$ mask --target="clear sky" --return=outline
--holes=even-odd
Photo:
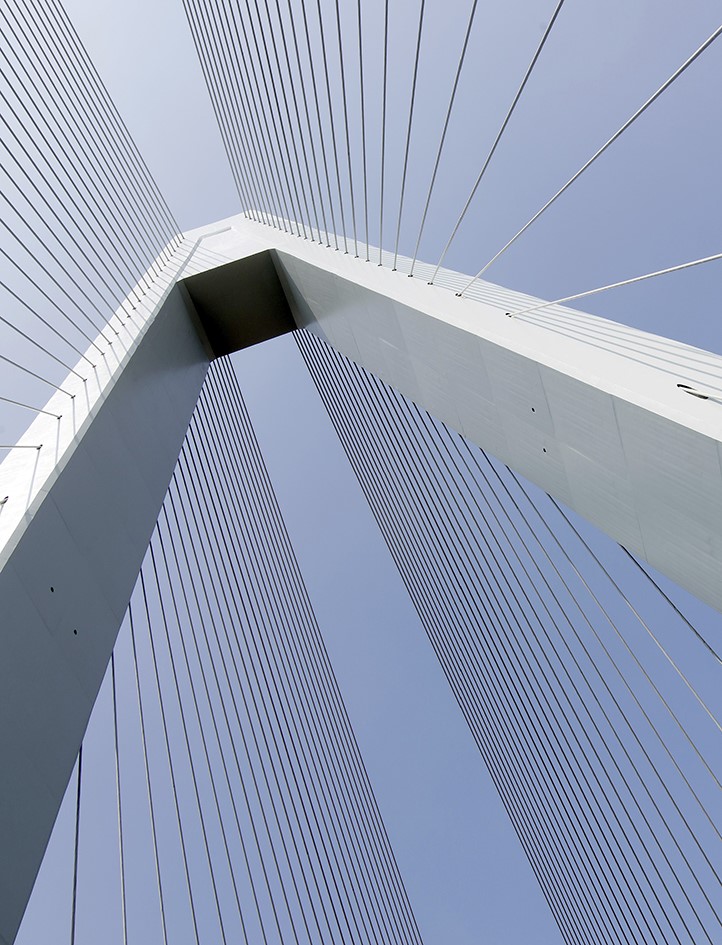
[[[551,945],[560,939],[486,772],[292,342],[286,339],[236,357],[235,363],[275,482],[426,943],[489,943],[493,945]],[[557,297],[720,251],[719,157],[722,133],[719,111],[722,47],[721,39],[487,275],[491,280],[545,297]],[[706,0],[682,5],[659,0],[569,0],[447,263],[458,270],[474,273],[719,24],[719,4]],[[67,0],[67,8],[180,223],[185,229],[239,212],[239,206],[179,0],[127,1],[121,4]],[[513,0],[480,10],[421,258],[435,262],[554,6],[546,0]],[[586,300],[586,310],[720,352],[722,348],[719,305],[720,263]],[[430,1],[401,251],[412,252],[420,214],[470,3]],[[64,941],[67,885],[71,827],[67,810],[53,849],[58,873],[46,870],[44,901],[38,894],[19,942]],[[391,64],[395,116],[405,115],[418,5],[405,1],[393,4],[397,54]],[[81,942],[118,940],[99,924],[118,911],[110,893],[99,893],[92,904],[85,900]],[[390,146],[390,193],[397,195],[404,122],[396,120]],[[94,850],[114,876],[109,848],[99,831]],[[378,148],[378,116],[371,105],[369,149]],[[372,60],[368,68],[368,94],[373,102],[379,79]],[[112,808],[98,807],[98,823],[114,826]],[[365,3],[370,23],[379,17],[381,4]],[[712,626],[713,617],[698,607],[698,616]]]

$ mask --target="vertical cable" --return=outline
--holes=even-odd
[[[382,266],[383,240],[383,222],[384,200],[385,172],[386,130],[387,96],[388,66],[388,35],[389,13],[389,0],[384,0],[384,29],[383,62],[382,97],[381,122],[381,147],[380,170],[380,199],[379,212],[380,216],[379,237],[379,260],[378,265]]]
[[[307,611],[309,620],[307,625],[314,635],[318,640],[318,647],[323,649],[323,642],[320,637],[318,628],[315,622],[315,618],[313,614],[313,610],[304,587],[292,549],[288,542],[288,536],[283,528],[283,524],[272,489],[267,481],[267,473],[264,466],[262,458],[256,445],[249,458],[250,462],[256,464],[259,469],[259,473],[265,483],[264,492],[267,496],[267,502],[272,503],[267,508],[266,514],[269,516],[269,527],[273,527],[271,523],[275,517],[278,523],[277,527],[281,526],[282,532],[279,536],[282,546],[286,548],[286,556],[290,555],[289,564],[293,569],[295,576],[294,581],[301,596],[298,601],[302,611]],[[333,678],[332,670],[328,664],[327,656],[325,660],[327,678],[329,683],[334,688],[340,711],[346,719],[345,712],[337,686]],[[401,898],[397,896],[400,889],[398,882],[398,876],[397,872],[393,884],[395,891],[393,894],[396,898],[397,902],[405,902],[405,908],[408,908],[408,902],[405,898],[405,894],[401,890]],[[240,393],[238,390],[238,383],[232,371],[223,362],[219,362],[225,369],[225,373],[228,379],[232,380],[236,392],[236,396],[240,398]],[[245,462],[238,470],[238,478],[234,481],[242,481],[245,477],[248,466]],[[385,856],[383,861],[393,863],[393,854],[388,847],[388,842],[386,841],[389,858]],[[368,804],[363,804],[364,808],[369,810],[374,808],[373,796],[369,791],[371,806],[369,809]],[[245,424],[249,423],[244,408],[241,413],[241,416],[245,416]],[[248,435],[253,438],[253,432],[252,427],[248,426]],[[349,736],[353,741],[353,732],[349,730]],[[354,743],[354,749],[358,759],[358,750]],[[415,934],[411,928],[409,933],[418,935],[418,929]],[[242,399],[237,402],[242,408]],[[321,692],[326,691],[325,685]],[[209,391],[213,390],[212,384]],[[232,402],[227,405],[230,407]],[[252,441],[255,443],[255,437]],[[306,637],[302,636],[302,640]]]
[[[563,4],[565,0],[559,0],[548,24],[509,109],[483,164],[475,183],[442,252],[430,281],[432,285],[439,270],[469,208],[480,184],[521,96],[542,51]]]
[[[420,0],[419,17],[410,100],[408,124],[407,129],[401,187],[399,203],[399,210],[396,233],[393,270],[397,269],[398,251],[404,202],[413,119],[418,73],[425,6],[425,0]]]
[[[275,602],[283,607],[284,612],[289,615],[289,620],[293,618],[282,602],[287,595],[287,589],[283,585],[279,583],[274,590],[272,583],[267,584],[268,578],[275,570],[274,565],[270,559],[269,560],[264,553],[265,565],[261,570],[257,572],[255,567],[252,568],[251,573],[257,573],[257,579],[260,579],[263,583],[271,591]],[[270,645],[267,650],[263,644],[264,636],[259,637],[264,653],[267,653],[271,659],[269,665],[274,673],[277,671],[288,672],[295,662],[286,663],[283,654],[286,644],[276,635],[276,640],[275,647],[270,637]],[[328,775],[325,773],[323,768],[318,768],[313,760],[314,756],[312,752],[304,752],[311,761],[311,765],[313,769],[311,773],[313,779],[309,782],[315,797],[316,792],[313,786],[315,781],[321,776],[321,784],[328,783],[327,779]],[[303,739],[307,739],[309,734],[307,727],[303,724],[304,720],[304,715],[297,697],[299,690],[293,691],[291,701],[286,703],[298,711],[302,727],[300,731]],[[332,825],[332,831],[334,835],[332,841],[334,845],[338,845],[341,850],[348,849],[343,831],[339,836],[334,825]],[[254,547],[262,549],[264,544],[264,534],[260,534],[254,538],[249,536],[249,540]],[[297,737],[294,733],[298,733],[299,730],[294,723],[291,744],[293,744]],[[277,634],[281,629],[284,624],[279,624],[276,618],[272,621],[277,628]],[[358,881],[359,874],[353,866],[352,871],[356,880]],[[281,660],[279,664],[273,650],[277,650]],[[302,775],[304,786],[306,783],[304,776]],[[242,499],[241,509],[245,503]],[[353,895],[356,900],[355,891]],[[243,566],[239,562],[239,567]],[[246,525],[241,526],[245,529]],[[325,808],[330,811],[330,808]],[[364,911],[368,914],[367,910]]]
[[[152,632],[152,621],[144,574],[141,568],[140,577],[140,586],[148,631],[148,638],[150,645],[156,692],[161,719],[165,752],[171,783],[175,820],[180,843],[185,883],[190,908],[194,937],[196,945],[200,945],[200,936],[194,895],[191,880],[186,836],[181,815],[178,793],[175,766],[171,749],[167,715],[162,693],[154,636]]]
[[[329,204],[329,211],[334,239],[335,249],[339,250],[338,236],[333,205],[329,167],[325,144],[325,134],[323,129],[316,77],[311,44],[309,24],[306,9],[306,3],[301,1],[301,14],[302,14],[311,81],[313,92],[318,132],[318,137],[322,158]],[[294,23],[290,0],[287,0],[291,22]],[[299,61],[299,75],[301,75],[300,59]],[[333,134],[333,119],[331,118],[332,130]],[[302,86],[304,84],[301,77]]]
[[[159,574],[155,557],[154,543],[152,538],[149,548],[151,569],[155,584],[160,611],[160,616],[167,647],[183,735],[201,832],[206,861],[212,888],[216,915],[222,942],[226,945],[227,941],[215,872],[203,807],[201,800],[195,762],[190,740],[173,650],[171,644],[170,633],[164,598],[161,591]],[[155,648],[151,645],[154,666],[158,680]],[[159,698],[162,699],[160,685],[158,681]],[[149,637],[153,636],[149,626]],[[190,905],[193,911],[193,899]],[[165,711],[161,710],[164,718]]]
[[[518,534],[516,548],[505,536],[506,526],[494,511],[494,522],[488,521],[478,502],[489,503],[489,481],[476,485],[470,471],[453,458],[457,438],[373,378],[361,385],[361,372],[304,331],[297,336],[303,354],[456,695],[490,769],[566,940],[608,941],[611,929],[628,941],[714,941],[714,930],[722,927],[706,882],[719,883],[712,863],[695,837],[668,823],[667,800],[687,831],[685,815],[641,739],[624,703],[620,704],[558,594],[569,594],[576,608],[582,607],[568,581],[555,567],[552,582],[540,571],[541,585],[518,555],[531,555],[530,543]],[[505,755],[525,729],[534,736],[518,759],[517,781],[529,778],[523,769],[543,764],[534,780],[547,785],[544,794],[530,781],[520,807],[502,769],[509,762],[489,756],[486,741],[496,737],[479,713],[491,710],[501,723],[499,682],[506,688],[521,671],[522,689],[514,696],[513,727],[497,744]],[[493,659],[496,636],[511,616],[519,623],[494,674],[482,683],[485,661]],[[474,636],[472,609],[488,595],[482,633]],[[536,841],[550,844],[568,879],[553,879],[556,867]],[[593,683],[569,644],[579,645],[600,686]],[[599,646],[603,645],[585,609],[579,612]],[[619,736],[625,728],[635,745],[630,749]],[[567,622],[570,633],[557,623],[550,606]],[[337,386],[324,379],[331,363]],[[484,709],[486,684],[492,702]],[[528,820],[523,808],[535,811],[534,820]],[[505,505],[490,491],[501,513]],[[684,851],[688,838],[697,850]],[[461,550],[472,557],[464,565]],[[628,782],[627,765],[636,780]],[[361,440],[375,440],[362,449]]]
[[[81,803],[82,754],[82,743],[78,752],[77,772],[77,783],[74,840],[73,871],[71,923],[70,945],[75,945],[77,910],[78,870]]]
[[[149,755],[145,722],[145,716],[142,693],[133,612],[133,604],[132,599],[128,607],[128,616],[131,640],[136,694],[138,706],[138,712],[143,752],[144,770],[150,822],[156,880],[163,941],[163,945],[168,945],[166,914],[163,886],[160,864],[156,818],[155,806],[150,773]]]
[[[267,943],[265,911],[285,903],[287,920],[277,927],[279,942],[289,934],[295,943],[336,939],[394,945],[421,941],[364,769],[251,425],[234,376],[225,363],[212,365],[189,430],[139,585],[149,626],[160,607],[176,695],[173,708],[163,694],[152,631],[150,643],[165,739],[178,710],[189,756],[188,710],[196,720],[228,867],[233,867],[214,770],[194,677],[185,640],[192,640],[228,790],[227,745],[241,744],[247,760],[239,767],[232,793],[247,783],[258,799],[246,808],[252,829],[257,818],[265,821],[267,841],[257,846],[258,859],[245,861],[263,942]],[[256,874],[268,854],[275,859],[278,881],[267,886],[268,897],[259,901]],[[205,634],[206,617],[215,628],[216,646],[206,640],[207,655],[202,656],[195,640],[195,626]],[[233,704],[238,725],[222,743],[215,719],[230,722],[226,701]],[[152,568],[158,600],[150,600],[144,571]],[[248,828],[239,821],[234,801],[234,819],[242,848]],[[183,680],[174,653],[178,633],[182,652]],[[219,694],[211,700],[207,671],[211,670]],[[196,805],[204,822],[206,801],[197,794]],[[176,803],[176,820],[186,820],[189,814]],[[180,772],[170,772],[173,791]],[[221,692],[219,674],[227,677]],[[224,906],[218,886],[218,909]]]
[[[291,62],[282,13],[279,0],[274,0],[283,48],[283,59],[285,63],[297,127],[306,175],[308,182],[311,205],[316,223],[316,232],[319,243],[321,240],[321,224],[316,203],[305,138],[303,130],[295,82],[291,70]],[[277,64],[283,87],[283,82],[277,48],[274,40],[274,48]],[[270,25],[270,13],[268,13],[268,4],[266,0],[267,17]],[[309,226],[313,234],[313,228],[309,217]],[[305,97],[305,88],[302,81],[301,86]],[[292,128],[291,134],[296,138]],[[315,173],[318,179],[318,168]],[[298,57],[298,50],[296,45],[296,54]],[[328,234],[325,240],[328,244]],[[319,199],[321,197],[319,185]]]
[[[451,116],[471,34],[479,0],[473,0],[457,68],[453,82],[451,95],[444,122],[427,195],[423,211],[409,275],[413,276],[415,266],[428,212],[445,142]]]
[[[187,501],[183,501],[179,483],[185,480],[178,469],[171,484],[178,497],[177,504],[173,498],[173,491],[169,492],[171,510],[173,514],[176,527],[181,534],[180,519],[184,521],[188,541],[181,541],[187,575],[196,606],[200,614],[199,588],[209,618],[209,622],[220,658],[223,679],[230,694],[233,712],[241,739],[236,739],[232,733],[231,721],[212,651],[205,621],[201,618],[200,625],[229,740],[241,790],[262,872],[279,940],[283,940],[280,917],[273,894],[271,881],[257,827],[252,812],[252,807],[237,747],[239,740],[247,761],[251,775],[251,784],[259,806],[265,834],[269,842],[271,857],[276,874],[283,890],[282,876],[258,781],[252,761],[245,728],[241,719],[238,695],[244,701],[239,679],[234,683],[228,663],[224,658],[215,613],[216,608],[212,608],[208,588],[208,582],[193,579],[193,575],[203,575],[197,540],[198,532],[197,522],[193,521],[190,492]],[[268,941],[259,906],[259,918],[264,942]],[[237,821],[239,839],[244,849],[240,823]],[[191,563],[186,552],[187,547],[191,549],[194,558]],[[203,673],[203,663],[199,656],[199,664]],[[284,894],[284,904],[288,906],[287,899]],[[249,865],[249,877],[253,874]]]
[[[329,115],[329,123],[336,176],[336,180],[339,203],[339,210],[341,218],[342,236],[344,244],[344,252],[348,253],[347,237],[343,202],[335,127],[328,62],[321,4],[321,0],[316,0],[316,4],[319,27],[319,36],[321,44],[324,72],[327,104]],[[311,60],[311,67],[313,70],[313,64]]]
[[[349,184],[355,258],[359,256],[358,249],[354,192],[348,114],[348,107],[343,47],[339,0],[335,0],[337,35],[340,66],[341,91],[347,154],[347,165]]]
[[[359,64],[359,74],[361,129],[362,161],[364,204],[364,217],[366,252],[366,261],[370,262],[369,253],[368,193],[367,165],[366,123],[365,118],[365,84],[364,80],[363,51],[362,11],[361,0],[357,0],[357,9],[358,48]]]
[[[114,744],[118,830],[118,842],[121,904],[122,936],[124,945],[128,943],[127,928],[126,888],[124,845],[123,818],[122,814],[120,761],[117,700],[115,662],[115,653],[111,652],[111,670]]]
[[[314,168],[317,189],[323,225],[326,238],[326,246],[331,247],[324,200],[315,142],[316,137],[312,128],[307,91],[307,83],[304,78],[295,20],[290,0],[286,0],[289,21],[303,103],[312,161]],[[319,142],[327,180],[329,202],[331,201],[330,186],[328,182],[328,170],[326,162],[323,138],[321,134]],[[318,100],[315,79],[315,73],[311,64],[311,78],[317,110],[318,112]],[[303,10],[304,21],[306,25],[305,8]],[[279,19],[282,17],[279,9]],[[295,79],[291,78],[292,84]]]

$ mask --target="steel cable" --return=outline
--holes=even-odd
[[[722,33],[721,25],[693,53],[623,124],[585,163],[524,225],[477,273],[464,287],[459,294],[463,295],[484,272],[512,245],[604,152],[657,100]]]
[[[535,66],[552,29],[563,4],[564,0],[559,1],[546,28],[507,113],[466,202],[445,245],[430,281],[432,285],[452,243],[477,191],[483,177],[490,163]]]
[[[312,363],[311,351],[312,349],[311,342],[306,338],[300,338],[299,340],[301,343],[302,349],[305,347],[307,351],[306,358],[307,362],[311,367]],[[697,913],[696,913],[693,905],[687,895],[687,900],[690,910],[692,914],[697,916],[697,920],[702,924],[702,921]],[[342,408],[338,407],[332,413],[332,419],[335,415],[335,422],[338,430],[341,421],[337,412],[337,411]],[[364,481],[364,477],[361,473],[357,464],[356,467],[357,473],[361,478],[365,488],[369,488],[369,483]],[[454,476],[459,475],[458,468],[455,473],[455,471],[450,467],[447,477],[451,475],[452,479],[450,480],[447,478],[447,481],[452,481]],[[359,399],[363,400],[364,395],[359,392],[353,395],[355,404]],[[326,401],[327,408],[331,410],[328,398],[331,396],[327,390],[323,397]],[[348,436],[346,438],[342,437],[342,439],[347,450],[347,452],[350,448]],[[350,434],[352,440],[358,436],[358,423],[355,430]],[[676,909],[675,910],[678,916],[678,921],[684,925],[685,921],[681,914],[680,915]],[[693,882],[697,883],[694,878],[694,871],[693,871],[690,863],[685,859],[685,861],[692,872]],[[321,382],[317,372],[313,372],[318,386]],[[638,807],[638,811],[644,822],[646,823],[642,809]],[[374,421],[374,428],[379,429],[379,417]],[[672,835],[672,839],[677,849],[681,853],[681,849]],[[647,914],[654,917],[654,912],[647,907]],[[674,900],[670,895],[668,897],[673,908],[675,908],[674,904]],[[358,457],[355,461],[355,464],[359,462],[363,463],[365,461],[363,459],[359,460]],[[462,530],[460,532],[458,525],[455,528],[455,532],[461,534]],[[379,470],[377,470],[375,474],[377,481],[379,478]],[[711,903],[707,897],[705,897],[708,905],[711,909]],[[650,858],[650,864],[654,868],[654,860]],[[630,846],[629,848],[634,856],[634,847]],[[709,935],[705,929],[704,933],[711,942]],[[393,494],[395,490],[392,487],[390,490],[390,494]],[[652,832],[651,838],[655,840],[657,839]],[[700,887],[700,888],[704,896],[704,888]],[[372,507],[376,507],[374,502],[372,502]],[[634,804],[634,798],[630,792],[630,797],[631,795]],[[318,389],[323,390],[325,389],[323,386]],[[684,887],[681,886],[683,894],[684,892]],[[418,430],[416,436],[420,435]],[[372,479],[368,482],[374,481],[372,476]],[[320,343],[316,342],[314,343],[317,345]],[[662,850],[663,856],[664,854],[663,848]],[[337,361],[339,356],[336,356]],[[491,532],[492,536],[495,533]],[[628,760],[631,760],[628,755]],[[645,782],[642,782],[643,787]],[[610,782],[612,785],[613,787],[613,782]],[[654,892],[653,888],[651,892]],[[650,761],[649,757],[647,760]],[[382,453],[378,455],[383,455]],[[622,742],[621,744],[623,749]],[[664,785],[661,786],[664,788]],[[633,876],[633,873],[630,874]],[[418,551],[416,554],[418,555]],[[661,875],[659,878],[661,879]],[[377,450],[378,453],[378,447]],[[368,455],[374,455],[373,454]],[[460,592],[463,593],[463,591]],[[418,601],[417,604],[418,607]],[[650,797],[651,800],[651,794]]]

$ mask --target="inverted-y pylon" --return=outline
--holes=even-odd
[[[0,467],[0,590],[6,627],[0,664],[0,717],[14,721],[0,730],[3,766],[0,824],[0,941],[12,941],[31,889],[210,359],[299,326],[309,329],[561,501],[713,606],[722,609],[719,577],[722,558],[722,446],[717,412],[722,360],[715,355],[559,306],[535,308],[538,300],[482,282],[470,299],[449,292],[465,279],[447,271],[430,287],[418,262],[414,279],[236,216],[187,235],[130,319],[124,313],[118,353],[108,357],[85,382],[71,375]]]

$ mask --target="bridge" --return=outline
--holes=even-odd
[[[185,5],[244,213],[182,234],[59,4],[49,2],[35,24],[24,5],[5,16],[7,190],[3,282],[9,305],[5,363],[32,391],[55,388],[0,468],[0,582],[3,604],[0,937],[14,941],[66,790],[75,807],[70,936],[76,936],[84,736],[104,678],[111,691],[122,930],[128,936],[132,880],[130,805],[120,758],[134,752],[145,781],[144,819],[161,935],[230,941],[422,941],[417,919],[245,404],[232,354],[292,334],[564,941],[717,941],[719,848],[716,691],[702,672],[694,678],[677,654],[693,647],[702,666],[719,666],[717,640],[691,622],[661,575],[720,610],[720,358],[713,353],[566,307],[574,299],[717,261],[711,254],[551,302],[514,291],[444,268],[446,255],[562,10],[557,3],[438,264],[421,263],[417,255],[476,12],[473,3],[413,257],[398,247],[425,17],[420,5],[394,250],[370,244],[365,172],[354,195],[344,52],[358,42],[361,138],[366,159],[363,8],[352,35],[338,7],[309,24],[305,7],[275,14]],[[491,264],[708,50],[722,27],[695,48],[487,265]],[[334,100],[327,56],[331,36],[338,45],[342,97]],[[311,83],[298,87],[290,70],[306,40]],[[132,750],[118,722],[132,696],[136,742]],[[606,532],[614,542],[600,551],[577,515]],[[2,398],[12,408],[32,410],[20,385]],[[344,172],[336,150],[343,130],[349,148]],[[269,46],[263,23],[278,27]]]

